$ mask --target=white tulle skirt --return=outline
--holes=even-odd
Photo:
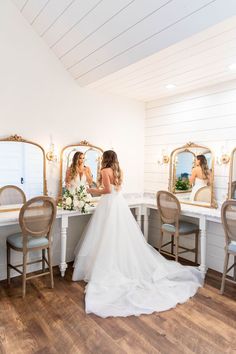
[[[75,251],[74,271],[72,279],[75,281],[84,280],[88,283],[86,287],[85,304],[86,313],[94,313],[101,317],[149,314],[155,311],[164,311],[174,307],[179,303],[183,303],[194,295],[203,282],[203,277],[200,271],[195,267],[183,266],[176,262],[167,260],[156,251],[152,246],[147,243],[122,194],[113,188],[112,193],[102,196],[94,214],[90,220]]]

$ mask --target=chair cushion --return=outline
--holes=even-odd
[[[232,241],[228,246],[228,251],[235,253],[236,253],[236,242],[234,241]]]
[[[48,245],[48,239],[45,237],[29,237],[27,247],[29,248],[33,248],[37,247],[44,246]],[[23,237],[21,233],[16,233],[18,234],[13,234],[7,237],[7,242],[11,245],[18,248],[23,248]]]
[[[196,225],[193,223],[188,222],[184,221],[180,221],[179,226],[179,234],[189,233],[190,234],[195,232],[200,229],[199,228],[198,225]],[[175,233],[176,228],[174,224],[163,224],[162,227],[162,231],[164,231],[170,233]]]

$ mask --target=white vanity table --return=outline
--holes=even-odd
[[[207,222],[212,221],[217,223],[221,223],[221,218],[220,209],[214,209],[184,204],[181,204],[181,215],[198,219],[201,232],[200,239],[200,264],[199,269],[205,274],[207,269],[206,264],[206,259],[207,251],[206,247],[207,241]],[[60,263],[59,265],[62,277],[63,275],[64,277],[67,266],[66,259],[67,241],[69,218],[72,217],[83,217],[84,215],[77,211],[69,211],[58,208],[57,217],[60,221]],[[151,209],[157,210],[155,198],[147,197],[139,197],[126,198],[130,208],[135,209],[138,224],[141,226],[143,215],[144,222],[143,226],[144,230],[144,236],[147,241],[148,237],[148,220]],[[0,227],[18,224],[18,219],[19,211],[10,211],[8,212],[0,213]],[[92,214],[96,208],[93,206],[87,214]]]

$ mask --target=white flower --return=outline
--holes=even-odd
[[[87,202],[91,202],[92,200],[92,196],[89,194],[87,194],[85,198],[86,203]]]
[[[85,203],[84,201],[80,200],[78,203],[79,210],[80,209],[82,209],[84,207]]]
[[[66,206],[71,206],[72,202],[72,198],[71,197],[67,197],[65,203],[66,201]]]
[[[80,207],[80,201],[76,198],[74,198],[74,207],[75,209],[79,209]]]

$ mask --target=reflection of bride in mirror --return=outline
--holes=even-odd
[[[86,186],[87,185],[92,185],[93,181],[93,180],[90,168],[84,165],[84,160],[85,158],[83,153],[79,151],[77,151],[74,155],[71,164],[67,170],[65,179],[66,187],[68,190],[72,191],[82,185]]]
[[[193,201],[196,193],[199,189],[205,186],[209,186],[210,184],[210,176],[211,174],[208,165],[206,157],[203,155],[197,155],[196,159],[195,166],[192,170],[192,173],[189,179],[191,184],[193,185],[192,191],[190,196],[190,200]]]

